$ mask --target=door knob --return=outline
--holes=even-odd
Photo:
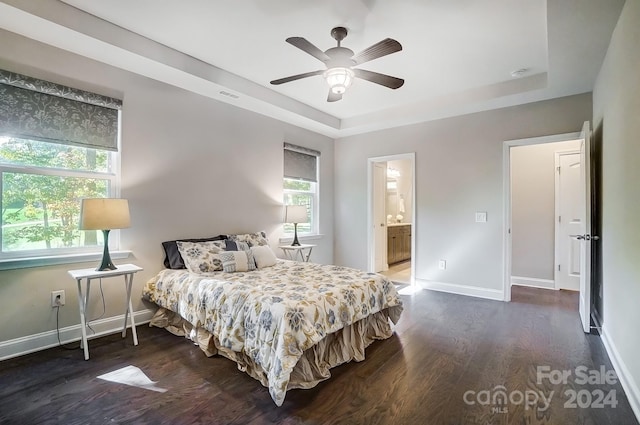
[[[579,240],[583,240],[586,239],[585,235],[568,235],[571,237],[575,238]]]

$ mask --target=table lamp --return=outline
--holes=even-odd
[[[307,212],[307,207],[304,205],[286,205],[285,208],[284,223],[294,223],[294,239],[291,245],[294,246],[301,246],[298,240],[297,231],[297,227],[298,223],[305,223],[309,222],[309,218]]]
[[[112,262],[110,257],[108,245],[108,238],[110,230],[126,228],[130,226],[130,217],[127,199],[103,198],[87,198],[82,200],[79,229],[84,230],[103,230],[104,248],[102,260],[96,271],[113,270],[118,269]]]

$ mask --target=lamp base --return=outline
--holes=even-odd
[[[298,239],[297,232],[297,223],[294,223],[294,239],[291,245],[292,246],[299,246],[301,245]]]
[[[101,263],[96,269],[96,271],[116,270],[117,268],[111,260],[108,245],[108,238],[110,230],[102,230],[103,233],[104,245],[103,255]]]

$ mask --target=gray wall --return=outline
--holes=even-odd
[[[497,290],[502,290],[503,268],[503,141],[580,131],[583,122],[590,119],[592,107],[590,93],[542,102],[445,119],[336,140],[335,192],[336,196],[335,235],[335,254],[337,263],[367,269],[367,158],[411,152],[416,152],[416,216],[414,220],[416,244],[416,279]],[[475,223],[475,211],[487,211],[488,223]],[[447,259],[447,271],[438,270],[438,259]]]
[[[602,235],[604,320],[604,338],[618,353],[618,373],[626,372],[627,381],[626,392],[635,408],[636,415],[640,416],[640,332],[638,328],[640,320],[640,227],[640,82],[640,0],[626,1],[593,92],[594,105],[593,110],[594,127],[602,133],[603,168],[602,173]]]
[[[510,148],[511,160],[511,179],[512,197],[511,202],[512,224],[512,276],[537,279],[554,280],[555,225],[555,152],[580,149],[580,142],[570,141],[516,147]]]
[[[316,134],[161,83],[126,72],[5,32],[0,32],[0,67],[72,86],[122,98],[124,102],[122,117],[122,197],[129,199],[132,227],[121,232],[122,248],[133,251],[133,258],[119,262],[133,262],[145,268],[134,279],[134,311],[147,308],[139,299],[143,283],[163,268],[161,242],[169,239],[266,230],[276,251],[282,226],[283,140],[321,151],[320,170],[320,231],[325,235],[316,242],[312,260],[325,263],[333,263],[333,140]],[[79,324],[75,282],[67,275],[66,270],[96,266],[92,263],[77,263],[59,266],[0,271],[0,342],[55,329],[55,316],[50,304],[50,291],[58,289],[66,290],[66,306],[60,311],[60,327]],[[104,286],[107,304],[106,318],[125,313],[121,283],[111,284],[107,279]],[[103,309],[96,290],[90,308],[97,314]]]

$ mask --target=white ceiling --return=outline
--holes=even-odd
[[[88,57],[301,126],[334,137],[338,137],[432,119],[591,91],[624,0],[335,0],[317,1],[285,0],[189,0],[100,0],[41,0],[34,2],[7,0],[0,3],[0,27]],[[341,44],[357,52],[389,36],[401,42],[403,51],[358,66],[405,79],[405,85],[396,91],[358,79],[339,102],[326,102],[328,89],[321,75],[277,86],[269,85],[270,80],[325,68],[321,62],[285,42],[285,38],[300,35],[323,50],[336,46],[329,30],[336,26],[346,26],[350,33]],[[527,69],[522,78],[512,78],[512,70]]]

